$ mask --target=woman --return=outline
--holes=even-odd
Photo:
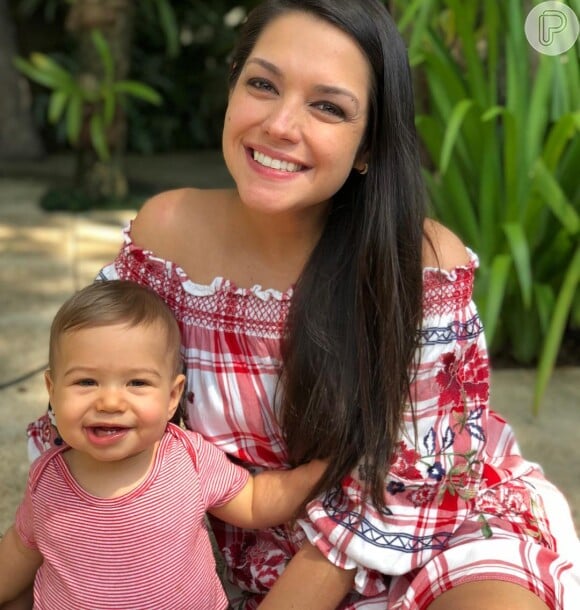
[[[477,258],[449,231],[425,217],[414,121],[411,81],[405,47],[383,5],[376,0],[267,0],[250,14],[232,60],[229,101],[223,133],[223,153],[236,189],[207,191],[185,189],[162,193],[146,203],[127,232],[124,245],[114,263],[103,270],[102,277],[133,279],[154,288],[170,305],[181,326],[188,375],[187,424],[251,468],[280,468],[316,457],[328,458],[331,465],[299,524],[263,531],[243,531],[216,521],[212,524],[227,567],[233,607],[254,608],[266,592],[262,608],[430,609],[559,609],[580,595],[580,581],[571,564],[574,531],[566,502],[533,465],[522,459],[506,422],[488,410],[488,365],[481,325],[470,296]],[[33,441],[47,431],[32,427]]]

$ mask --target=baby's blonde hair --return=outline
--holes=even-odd
[[[59,340],[63,334],[77,330],[126,323],[129,327],[159,323],[165,330],[165,336],[160,337],[160,348],[164,346],[173,361],[173,368],[176,375],[182,371],[182,361],[180,353],[181,338],[178,325],[170,309],[160,297],[150,289],[133,282],[124,280],[105,280],[96,282],[80,290],[67,300],[59,309],[51,325],[49,348],[49,368],[53,368]]]

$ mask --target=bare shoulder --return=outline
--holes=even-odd
[[[461,239],[443,225],[431,219],[426,219],[424,226],[423,267],[432,267],[450,270],[459,266],[464,266],[468,264],[470,259],[466,248]]]
[[[183,223],[183,215],[187,207],[195,206],[195,202],[200,198],[201,192],[196,189],[189,189],[184,188],[165,191],[158,194],[146,201],[139,211],[132,224],[131,233],[133,242],[141,247],[155,251],[162,250],[165,242],[172,239],[175,229]]]
[[[131,235],[133,241],[137,246],[151,251],[164,258],[179,260],[186,250],[191,255],[191,244],[196,243],[201,251],[210,245],[211,238],[222,219],[226,208],[225,204],[231,196],[231,191],[218,189],[205,189],[183,188],[159,193],[144,203],[132,224]]]

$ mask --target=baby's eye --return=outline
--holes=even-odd
[[[147,381],[143,379],[134,379],[129,382],[129,386],[136,387],[144,387],[148,385],[149,385]]]
[[[88,378],[82,378],[84,379],[80,379],[75,382],[75,385],[78,385],[82,387],[88,387],[96,385],[96,381],[94,379]]]
[[[270,91],[275,92],[276,90],[272,83],[267,80],[260,78],[252,78],[248,80],[248,85],[256,90],[270,92]]]
[[[313,104],[313,106],[324,113],[329,115],[338,119],[344,119],[346,115],[344,111],[340,107],[335,104],[328,102],[320,102]]]

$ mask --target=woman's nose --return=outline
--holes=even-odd
[[[293,103],[282,100],[273,105],[269,114],[265,120],[263,125],[265,132],[273,138],[284,140],[291,142],[296,142],[300,139],[302,118],[300,109]]]

